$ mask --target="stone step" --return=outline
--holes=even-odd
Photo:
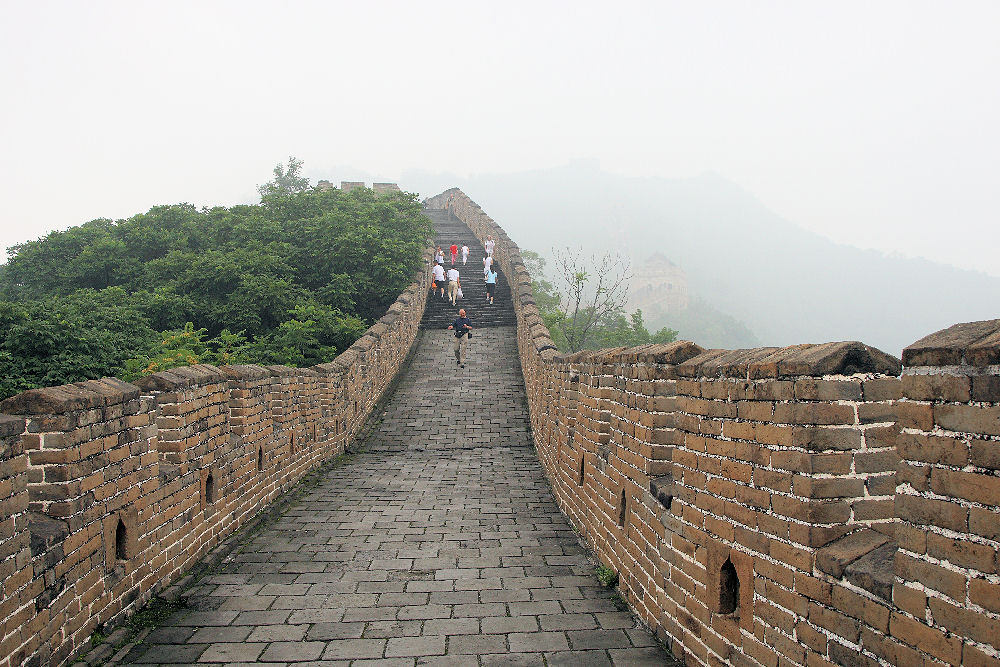
[[[448,300],[430,294],[420,326],[424,329],[446,328],[457,316],[458,308],[466,308],[475,328],[507,327],[516,325],[517,319],[511,303],[511,290],[504,275],[499,272],[494,304],[488,304],[486,298],[486,287],[482,271],[482,261],[486,251],[470,229],[462,221],[448,220],[444,211],[427,211],[435,226],[435,244],[445,251],[444,269],[452,268],[449,247],[453,243],[459,246],[468,245],[470,249],[468,262],[462,265],[460,253],[455,266],[459,271],[464,297],[453,307]]]

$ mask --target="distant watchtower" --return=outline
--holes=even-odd
[[[629,308],[642,310],[647,319],[686,309],[689,299],[687,278],[683,270],[661,253],[655,253],[643,262],[635,271],[629,294]]]

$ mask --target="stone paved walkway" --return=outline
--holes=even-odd
[[[616,608],[612,592],[600,586],[583,548],[556,505],[530,443],[523,386],[512,327],[476,331],[464,370],[454,363],[449,331],[425,330],[415,356],[388,407],[384,418],[350,462],[332,469],[271,527],[258,533],[220,571],[203,579],[189,600],[190,608],[176,614],[127,655],[126,664],[267,664],[272,666],[557,665],[664,665],[673,663],[629,614]]]

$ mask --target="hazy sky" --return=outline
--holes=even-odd
[[[364,172],[394,181],[408,168],[463,175],[551,166],[579,158],[597,159],[605,170],[629,175],[683,177],[711,170],[733,180],[787,219],[845,243],[939,260],[1000,275],[1000,2],[800,2],[402,2],[65,2],[0,0],[0,242],[3,246],[98,217],[122,218],[161,203],[230,204],[255,199],[255,185],[268,179],[273,165],[291,154],[304,160],[308,176],[340,181]]]

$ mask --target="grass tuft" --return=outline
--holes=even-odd
[[[617,585],[619,578],[618,573],[612,569],[602,564],[595,567],[595,573],[599,581],[604,587],[611,588]]]

